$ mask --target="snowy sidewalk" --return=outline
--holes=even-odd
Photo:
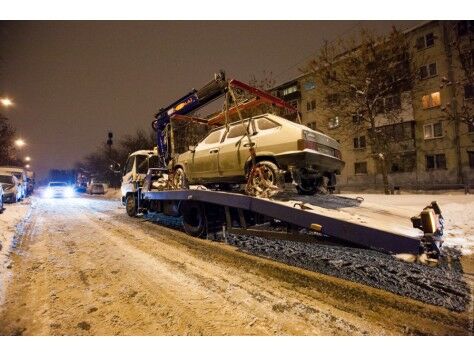
[[[26,198],[21,202],[13,204],[4,204],[5,209],[1,215],[0,213],[0,304],[2,302],[4,287],[10,265],[9,257],[15,235],[20,224],[27,219],[31,210],[31,198]]]

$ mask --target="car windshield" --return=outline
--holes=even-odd
[[[63,187],[67,186],[67,184],[63,182],[53,182],[49,183],[49,186],[52,187]]]
[[[13,184],[13,180],[12,176],[4,175],[0,175],[0,183]]]

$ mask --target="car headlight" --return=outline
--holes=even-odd
[[[67,187],[65,190],[65,195],[66,197],[70,197],[74,196],[74,191],[72,187]]]
[[[52,189],[48,187],[44,192],[44,197],[47,198],[51,198],[53,194]]]

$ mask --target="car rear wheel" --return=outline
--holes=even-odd
[[[176,189],[187,189],[190,187],[189,186],[186,175],[184,171],[185,170],[180,167],[178,167],[175,171],[173,177],[173,184]]]

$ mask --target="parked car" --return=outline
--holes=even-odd
[[[15,176],[19,182],[20,184],[20,188],[19,188],[21,196],[21,200],[27,196],[28,185],[26,171],[21,167],[0,167],[0,174],[11,174]]]
[[[106,184],[104,183],[92,183],[88,185],[87,189],[87,193],[91,195],[96,194],[105,194],[106,190]]]
[[[6,173],[0,173],[0,184],[3,190],[3,202],[16,203],[22,199],[22,187],[18,179],[14,175]]]
[[[74,195],[74,189],[66,183],[64,182],[50,182],[47,187],[44,193],[44,197],[49,198],[64,198],[73,197]]]
[[[175,171],[174,177],[176,186],[191,184],[220,184],[224,183],[237,184],[246,182],[252,163],[249,147],[253,146],[256,151],[256,163],[265,167],[269,173],[267,179],[275,183],[277,178],[282,172],[286,182],[294,182],[299,194],[314,194],[318,189],[325,188],[334,189],[336,182],[336,176],[344,166],[341,156],[339,143],[331,137],[302,125],[272,114],[265,114],[233,123],[228,127],[220,127],[213,130],[195,147],[191,146],[189,151],[179,155],[170,162],[169,167]],[[246,135],[247,126],[250,133],[250,142]]]
[[[27,189],[27,195],[31,195],[33,193],[35,185],[35,176],[34,172],[30,171],[26,171]]]

